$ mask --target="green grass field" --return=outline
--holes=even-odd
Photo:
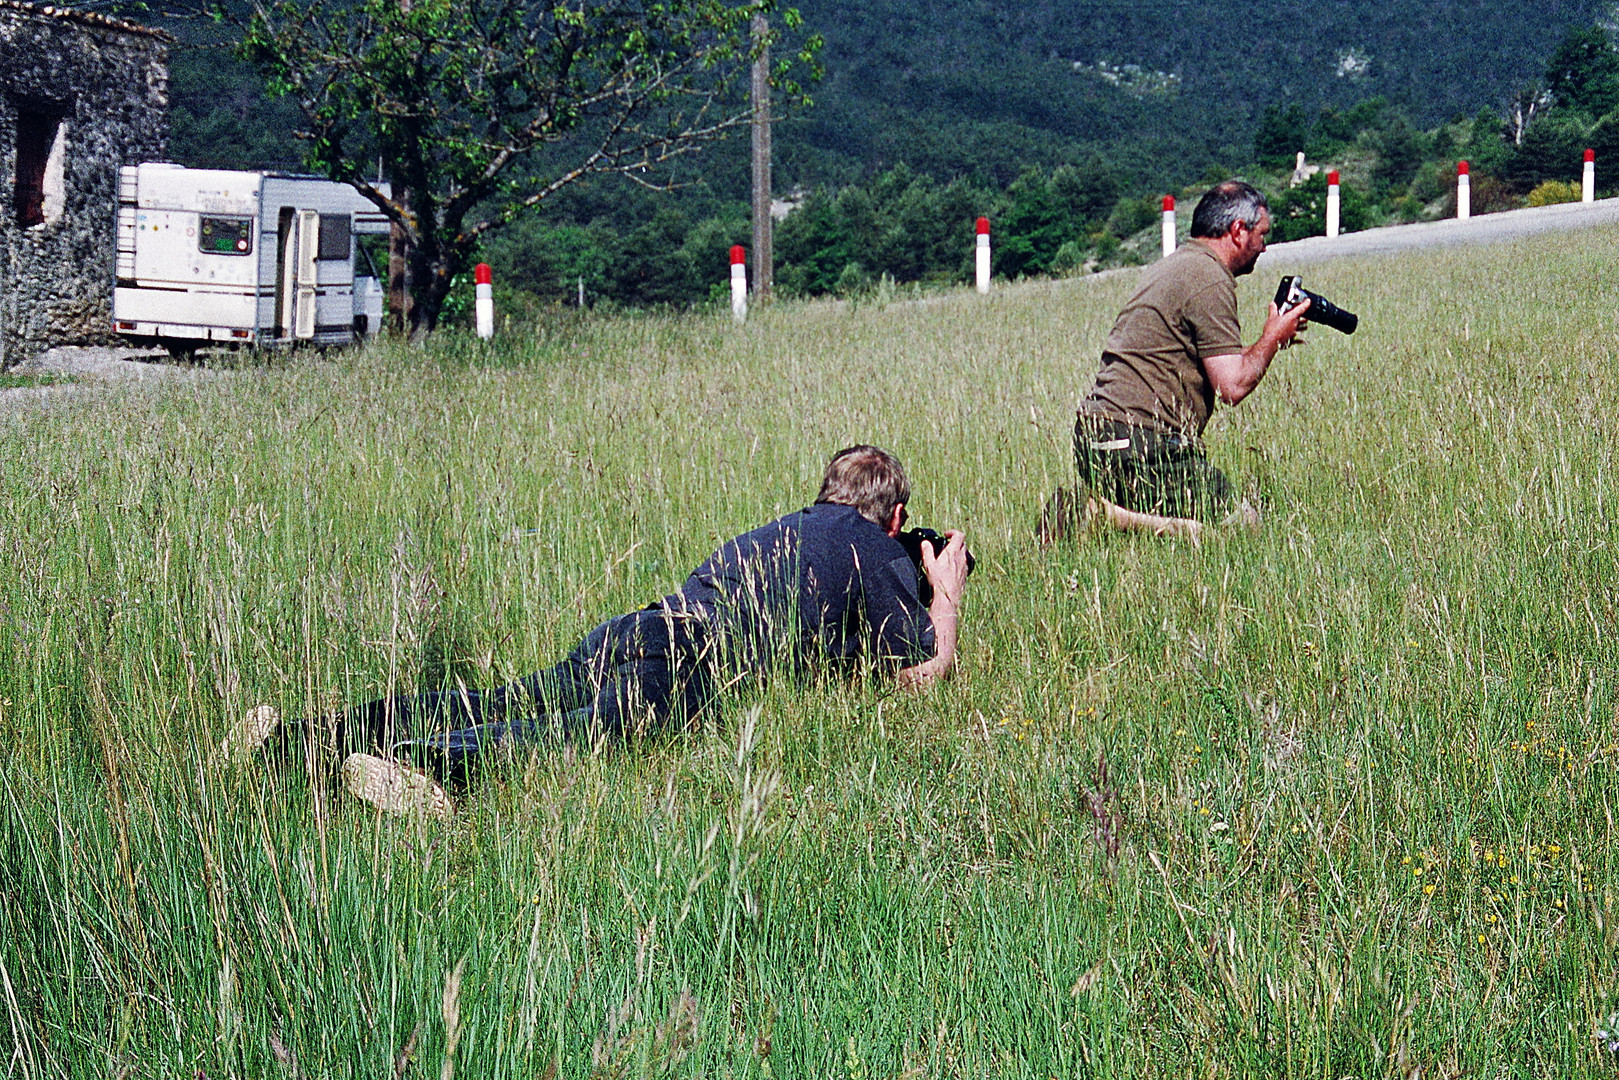
[[[1614,230],[1525,244],[1310,269],[1308,284],[1363,316],[1353,339],[1316,328],[1248,402],[1210,425],[1211,455],[1267,513],[1265,527],[1192,546],[1098,534],[1043,552],[1031,535],[1044,498],[1071,478],[1070,418],[1133,275],[845,307],[781,305],[736,328],[723,316],[564,321],[483,347],[467,339],[243,367],[182,385],[78,389],[78,406],[15,410],[0,419],[0,776],[0,987],[9,1077],[825,1077],[1614,1076],[1596,1032],[1619,1006],[1619,704],[1614,517],[1619,355]],[[964,528],[976,553],[957,679],[920,697],[868,685],[776,686],[707,726],[603,754],[528,754],[475,790],[451,824],[385,819],[303,774],[229,769],[208,759],[226,725],[260,700],[295,715],[392,691],[509,679],[551,662],[596,621],[668,593],[720,540],[810,501],[827,456],[855,440],[892,448],[911,470],[917,523]],[[1275,276],[1240,288],[1250,337]]]

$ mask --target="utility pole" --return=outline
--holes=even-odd
[[[752,66],[752,189],[753,293],[756,300],[766,300],[771,295],[773,276],[773,245],[770,106],[770,69],[767,43],[769,30],[766,16],[756,15],[752,23],[752,35],[758,54]]]

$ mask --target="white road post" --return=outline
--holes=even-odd
[[[975,251],[976,291],[981,294],[989,293],[991,274],[991,256],[990,225],[987,217],[979,216],[976,221],[975,230],[976,234]]]
[[[1594,150],[1589,148],[1584,150],[1583,161],[1582,190],[1582,203],[1594,203],[1595,183]]]
[[[1171,195],[1164,195],[1162,205],[1162,254],[1165,258],[1176,250],[1175,198]]]
[[[1467,161],[1463,160],[1457,163],[1457,219],[1466,220],[1471,217],[1470,196],[1470,184],[1469,165]]]
[[[479,338],[485,340],[492,338],[494,331],[494,309],[492,295],[492,270],[488,263],[480,263],[475,266],[475,309],[476,331]]]
[[[731,303],[734,321],[739,324],[745,321],[747,314],[747,282],[745,249],[740,245],[735,245],[730,249]]]
[[[1325,234],[1328,239],[1335,238],[1340,234],[1341,203],[1340,174],[1336,169],[1328,172],[1325,214]]]

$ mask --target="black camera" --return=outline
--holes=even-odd
[[[1358,316],[1337,306],[1325,298],[1302,287],[1302,279],[1298,276],[1283,276],[1275,296],[1275,303],[1279,311],[1284,313],[1306,300],[1310,300],[1311,306],[1305,317],[1307,321],[1324,325],[1345,334],[1353,334],[1358,326]]]
[[[896,538],[917,567],[919,582],[919,596],[924,606],[931,606],[932,588],[925,571],[922,554],[922,543],[926,541],[932,544],[935,557],[942,553],[948,539],[932,528],[920,527],[900,532]],[[977,562],[970,550],[966,550],[967,571],[970,576]]]

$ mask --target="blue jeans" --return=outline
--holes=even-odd
[[[656,606],[611,619],[594,628],[560,663],[512,683],[484,691],[459,689],[382,699],[347,711],[339,720],[339,739],[351,749],[365,746],[419,762],[448,783],[466,782],[485,754],[525,743],[584,741],[592,744],[642,735],[671,721],[689,723],[714,702],[716,685],[712,638],[701,618],[666,611]]]

